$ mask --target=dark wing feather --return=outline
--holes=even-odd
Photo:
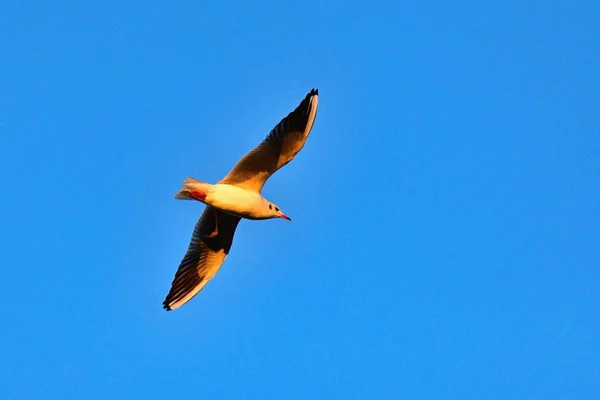
[[[318,90],[313,89],[309,92],[296,109],[289,114],[278,123],[261,143],[243,157],[220,183],[235,185],[245,189],[260,192],[268,178],[279,169],[291,161],[303,147],[309,135],[315,120],[318,104]]]
[[[169,293],[163,303],[163,308],[170,310],[176,309],[187,302],[199,292],[217,272],[225,259],[231,247],[235,230],[241,218],[236,217],[207,206],[196,224],[188,249],[177,270]]]

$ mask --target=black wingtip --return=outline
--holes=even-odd
[[[307,116],[310,114],[313,102],[313,98],[314,96],[318,96],[318,89],[312,88],[308,94],[307,94],[298,107],[294,112],[297,112],[298,110],[302,110],[302,115]]]
[[[169,305],[165,302],[163,302],[163,308],[167,311],[172,311],[172,310]]]

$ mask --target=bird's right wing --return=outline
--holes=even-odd
[[[313,89],[305,97],[296,108],[277,124],[261,143],[243,157],[220,183],[235,185],[248,190],[260,192],[271,175],[294,159],[297,154],[303,147],[312,129],[316,116],[318,105],[318,89]]]
[[[163,303],[163,308],[169,311],[177,308],[186,303],[198,293],[218,271],[230,250],[236,228],[241,218],[220,211],[207,205],[195,227],[189,247],[176,272],[170,291]]]

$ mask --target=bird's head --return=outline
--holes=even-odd
[[[271,219],[272,218],[282,218],[291,221],[291,218],[290,218],[284,214],[283,213],[278,206],[272,203],[268,203],[269,211]]]

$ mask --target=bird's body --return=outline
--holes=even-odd
[[[269,202],[265,199],[259,193],[241,188],[233,185],[225,184],[217,184],[212,187],[212,190],[206,198],[206,203],[214,207],[224,211],[243,218],[257,220],[275,218],[268,211]]]
[[[200,201],[217,209],[242,218],[255,220],[277,218],[270,211],[269,207],[270,203],[259,193],[251,190],[244,189],[234,185],[217,183],[213,185],[188,177],[184,183],[184,187],[175,197],[179,199],[187,199]]]
[[[176,309],[190,300],[212,279],[229,253],[236,228],[241,219],[260,220],[275,218],[290,219],[273,203],[265,199],[261,194],[261,190],[270,176],[291,161],[303,147],[315,121],[318,103],[318,90],[313,89],[307,94],[298,107],[279,122],[259,145],[245,155],[221,181],[211,184],[189,177],[185,180],[182,188],[174,197],[178,199],[195,200],[206,203],[206,208],[197,222],[187,251],[179,266],[172,283],[170,291],[163,303],[163,307],[168,310]]]

